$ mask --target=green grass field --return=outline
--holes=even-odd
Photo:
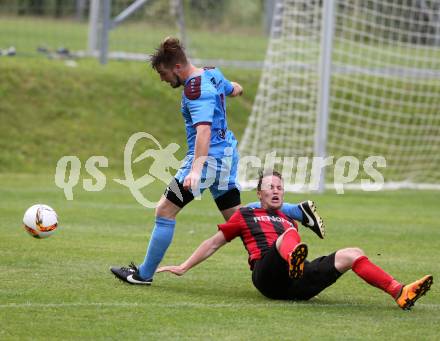
[[[30,56],[37,56],[37,47],[46,47],[54,51],[58,48],[65,47],[72,51],[87,50],[88,28],[88,22],[82,23],[70,20],[41,19],[33,17],[2,17],[0,19],[0,49],[15,46],[19,55]],[[249,60],[264,60],[267,44],[267,37],[257,28],[249,30],[234,27],[228,31],[214,32],[210,30],[188,29],[189,44],[188,48],[190,53],[193,57],[210,59]],[[157,47],[158,41],[169,35],[178,36],[178,31],[173,22],[169,23],[165,22],[161,25],[138,22],[128,22],[121,25],[109,33],[109,51],[117,51],[141,53],[150,53]]]
[[[29,16],[19,17],[2,15],[0,19],[0,49],[16,46],[18,56],[34,57],[40,55],[37,51],[37,47],[45,47],[53,51],[61,47],[67,48],[71,51],[87,51],[88,37],[88,23],[65,19],[38,18]],[[187,49],[192,58],[252,61],[263,61],[265,57],[268,43],[268,37],[258,23],[254,22],[251,26],[231,25],[226,27],[187,28]],[[339,36],[334,43],[334,51],[333,62],[338,65],[347,65],[376,68],[405,67],[438,70],[440,66],[440,50],[429,46],[388,45],[350,41]],[[147,21],[129,21],[122,24],[109,33],[109,51],[136,53],[151,53],[157,46],[159,41],[167,36],[178,36],[178,31],[174,22],[151,23]],[[319,48],[314,41],[309,41],[306,45],[302,40],[296,43],[308,52],[304,54],[295,53],[295,61],[308,63],[312,58],[318,60]],[[349,51],[356,51],[361,54],[380,56],[369,60],[353,58]],[[415,66],[408,57],[414,55],[419,62]]]
[[[114,172],[123,172],[123,151],[128,138],[135,132],[146,131],[155,136],[163,146],[174,141],[183,147],[178,152],[182,159],[186,152],[185,132],[183,128],[183,120],[179,111],[181,90],[173,90],[164,82],[160,83],[158,75],[145,63],[121,62],[112,62],[107,66],[102,66],[95,60],[79,60],[76,68],[65,66],[64,61],[26,58],[5,58],[0,61],[0,98],[8,99],[0,103],[0,172],[45,172],[54,168],[58,159],[65,155],[78,155],[82,162],[93,155],[103,155],[109,158],[109,168]],[[239,98],[228,100],[228,122],[239,139],[245,128],[255,95],[260,72],[232,69],[222,70],[229,78],[245,84],[245,94]]]
[[[301,230],[304,239],[310,247],[310,259],[346,246],[358,246],[364,249],[371,259],[403,282],[410,282],[427,273],[433,274],[435,284],[427,296],[422,298],[411,312],[401,311],[387,295],[364,283],[352,273],[345,274],[334,286],[309,302],[288,302],[272,301],[261,296],[251,284],[246,253],[239,239],[222,249],[209,260],[180,278],[167,274],[158,274],[152,287],[134,287],[120,283],[109,272],[109,266],[142,262],[154,219],[154,212],[139,205],[126,188],[111,180],[123,176],[123,148],[130,135],[138,131],[146,131],[157,137],[163,146],[175,141],[185,149],[184,131],[178,108],[180,99],[179,91],[172,91],[143,63],[110,62],[105,68],[93,60],[79,60],[76,68],[67,67],[63,61],[19,57],[0,59],[0,230],[0,340],[19,339],[115,339],[121,338],[179,340],[280,340],[339,339],[436,340],[440,332],[440,295],[437,282],[440,271],[440,232],[439,193],[433,191],[353,192],[337,195],[330,191],[323,195],[288,194],[288,201],[315,200],[327,224],[327,237],[323,242],[306,230]],[[214,233],[222,219],[207,192],[202,201],[195,201],[179,215],[174,241],[163,261],[167,264],[182,262],[205,239]],[[74,188],[74,201],[66,201],[62,190],[55,186],[54,176],[57,159],[65,155],[78,155],[83,164],[91,155],[105,155],[109,160],[109,168],[103,170],[108,183],[102,192],[85,192],[80,184],[86,176],[83,170],[79,185]],[[226,76],[245,85],[245,96],[229,101],[229,124],[240,140],[254,100],[260,72],[224,68]],[[53,206],[59,214],[60,228],[54,236],[46,240],[32,239],[21,226],[24,210],[37,202]],[[15,29],[5,19],[0,24],[0,40],[4,44]],[[165,184],[154,183],[147,189],[148,199],[158,199]],[[237,50],[237,58],[250,59],[248,55],[263,56],[255,48],[250,51]],[[227,52],[219,53],[222,44],[204,54],[227,58]],[[255,201],[255,193],[243,192],[243,202]],[[44,36],[48,28],[37,28],[33,31]]]
[[[436,282],[426,297],[422,298],[410,312],[400,310],[389,296],[369,286],[349,271],[332,287],[309,302],[292,302],[272,301],[261,296],[251,284],[245,251],[239,239],[227,245],[210,259],[179,278],[169,274],[158,274],[152,287],[138,287],[120,283],[108,271],[109,265],[121,265],[142,260],[154,217],[153,211],[138,205],[125,188],[112,182],[109,176],[106,189],[96,193],[75,189],[74,201],[65,200],[62,191],[54,185],[52,173],[43,176],[0,174],[1,239],[0,285],[0,339],[110,339],[132,338],[149,340],[158,339],[268,340],[343,339],[416,339],[431,340],[438,339],[440,317],[440,295]],[[309,231],[301,229],[303,238],[309,245],[311,258],[348,246],[361,246],[373,261],[393,274],[398,280],[409,282],[427,273],[433,274],[436,281],[440,272],[438,193],[399,191],[379,193],[354,192],[339,196],[332,193],[312,196],[327,224],[327,238],[322,241]],[[195,201],[179,216],[174,240],[164,260],[165,265],[183,261],[201,241],[213,234],[221,218],[208,194],[200,201]],[[31,237],[21,228],[22,216],[26,207],[38,202],[52,205],[59,214],[60,228],[50,239],[38,240]],[[151,197],[160,196],[162,184],[158,183],[151,186]],[[309,196],[288,194],[288,201],[301,201]],[[244,192],[244,202],[254,200],[254,192]]]

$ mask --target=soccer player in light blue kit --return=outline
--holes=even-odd
[[[112,267],[111,272],[118,278],[131,284],[150,285],[156,270],[173,238],[176,216],[184,206],[193,200],[194,196],[209,188],[218,208],[226,221],[241,207],[240,191],[236,178],[239,158],[237,148],[237,140],[227,126],[225,96],[234,97],[242,94],[242,87],[238,83],[227,80],[217,68],[198,68],[189,61],[178,39],[167,37],[151,57],[151,65],[158,73],[162,81],[169,83],[172,88],[185,87],[182,96],[181,111],[185,122],[188,150],[183,164],[165,191],[156,208],[156,219],[144,262],[138,267],[132,263],[127,267]],[[324,225],[317,213],[313,202],[307,201],[297,205],[284,204],[282,209],[283,213],[310,228],[322,239],[324,234]],[[259,207],[260,203],[252,203],[251,207]]]

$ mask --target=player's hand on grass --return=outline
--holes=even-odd
[[[182,276],[186,271],[183,267],[179,266],[161,266],[163,267],[159,267],[156,271],[156,273],[165,272],[170,272],[178,276]]]

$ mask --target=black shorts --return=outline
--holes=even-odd
[[[169,185],[164,192],[164,196],[170,201],[179,207],[182,208],[192,201],[194,197],[191,191],[184,189],[183,184],[179,182],[176,178],[173,178]],[[216,204],[219,210],[221,211],[237,206],[241,204],[240,191],[236,188],[232,188],[225,193],[215,199]]]
[[[291,279],[288,274],[288,263],[279,255],[275,243],[263,257],[254,264],[252,275],[252,280],[255,287],[265,296],[272,299],[295,300],[307,300],[315,296],[326,288],[335,283],[341,274],[335,267],[335,253],[325,256],[317,258],[310,262],[306,260],[304,266],[304,276],[300,279]]]
[[[184,189],[183,184],[179,182],[176,178],[173,178],[168,186],[165,190],[164,195],[166,198],[177,206],[181,208],[182,208],[192,201],[194,198],[193,194],[188,190]]]

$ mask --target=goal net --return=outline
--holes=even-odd
[[[282,170],[288,188],[301,190],[317,189],[309,184],[313,175],[312,161],[314,156],[326,156],[328,163],[325,174],[326,187],[333,187],[337,161],[344,157],[351,156],[359,161],[359,174],[350,182],[354,188],[368,176],[362,166],[370,156],[383,156],[387,167],[376,165],[384,180],[383,188],[440,188],[440,1],[404,0],[279,0],[275,8],[270,39],[260,82],[251,115],[240,146],[243,162],[240,169],[240,179],[245,188],[256,184],[248,179],[255,179],[257,168],[263,166],[269,155],[276,156],[275,167]],[[250,157],[261,160],[261,164],[248,162]],[[307,178],[304,186],[298,179]]]

